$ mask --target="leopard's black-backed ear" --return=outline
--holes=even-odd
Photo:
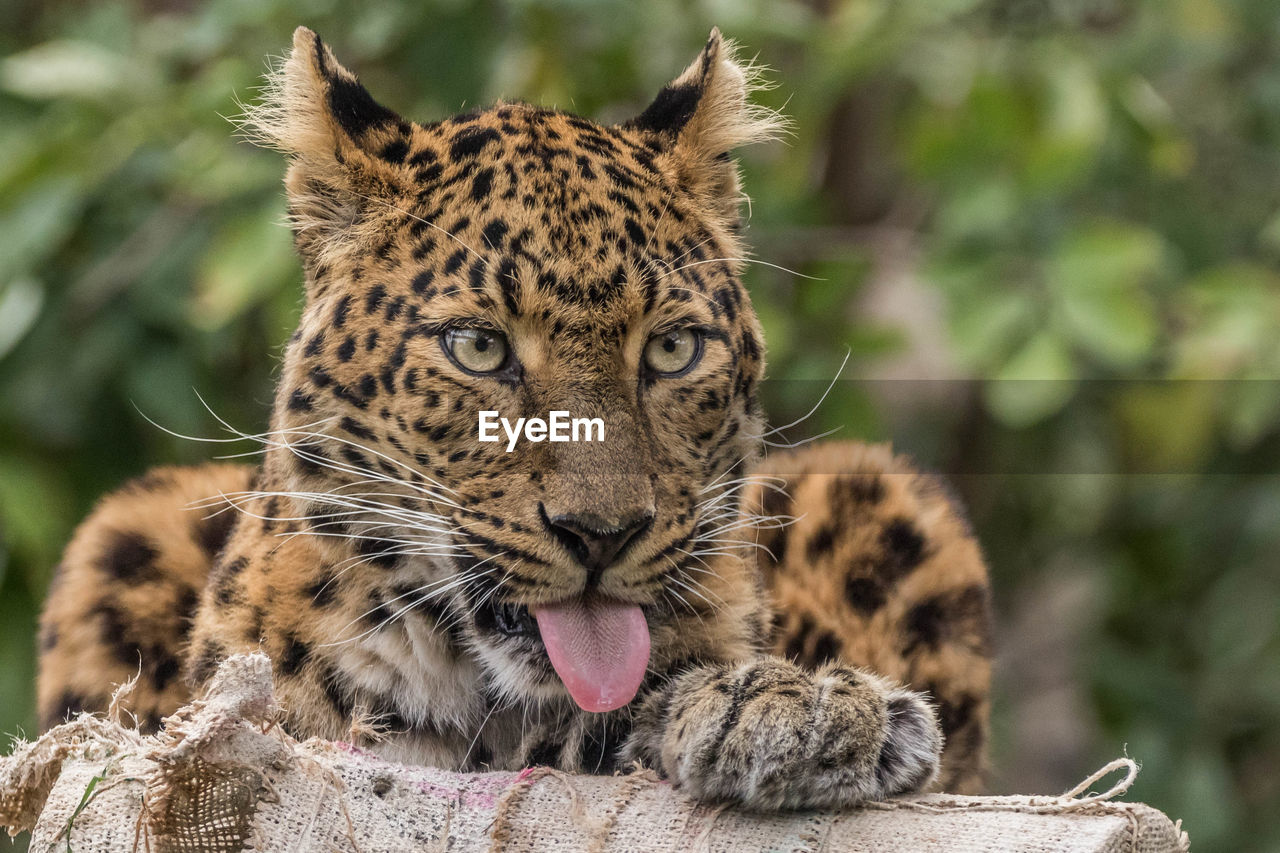
[[[726,225],[735,225],[742,196],[738,169],[730,153],[741,146],[778,137],[788,127],[785,118],[773,110],[750,101],[751,92],[765,88],[757,66],[737,60],[734,43],[723,38],[718,29],[713,29],[700,55],[679,77],[663,88],[653,102],[626,126],[656,135],[675,167],[682,185],[704,198],[711,209],[726,218]]]
[[[290,220],[303,261],[312,267],[327,263],[335,253],[349,251],[359,240],[363,213],[397,188],[407,176],[405,161],[409,153],[412,125],[375,101],[352,73],[342,66],[316,33],[305,27],[297,27],[289,57],[268,75],[260,103],[246,107],[241,120],[241,131],[253,142],[285,152],[291,160],[286,179]]]

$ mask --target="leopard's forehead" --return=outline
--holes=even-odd
[[[522,103],[503,103],[428,125],[415,125],[409,146],[391,144],[380,153],[383,160],[408,163],[423,184],[446,190],[458,182],[473,179],[467,188],[477,202],[494,199],[487,183],[500,173],[527,192],[542,192],[545,199],[567,198],[575,191],[616,193],[615,203],[626,206],[642,188],[651,190],[666,183],[655,161],[661,150],[656,138],[623,127],[602,125],[573,114]],[[530,200],[518,193],[508,195],[504,190],[497,199],[530,207]],[[446,172],[452,163],[462,167],[451,175]]]

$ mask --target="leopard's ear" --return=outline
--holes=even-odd
[[[742,196],[738,169],[730,154],[740,146],[776,138],[786,130],[787,121],[781,114],[750,101],[751,92],[766,88],[760,78],[760,67],[737,60],[735,45],[714,29],[699,56],[679,77],[663,88],[653,102],[626,126],[654,134],[672,161],[682,185],[704,198],[710,209],[725,217],[725,225],[736,225]]]
[[[353,74],[341,65],[316,33],[305,27],[297,27],[289,56],[268,75],[260,103],[246,107],[240,123],[243,134],[255,143],[283,151],[291,158],[286,178],[290,220],[301,256],[310,265],[324,264],[334,252],[346,251],[360,237],[357,226],[364,212],[402,183],[412,126],[389,109],[377,104]]]

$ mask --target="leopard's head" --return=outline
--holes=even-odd
[[[760,328],[740,279],[739,178],[732,150],[778,131],[779,117],[749,102],[752,70],[734,61],[732,46],[715,31],[700,54],[636,119],[609,127],[560,111],[507,102],[430,124],[408,122],[377,103],[313,32],[299,28],[290,55],[246,123],[252,134],[289,154],[288,209],[307,283],[300,328],[287,349],[273,419],[275,449],[267,469],[290,494],[321,542],[396,613],[411,606],[434,614],[483,663],[499,693],[563,697],[562,682],[582,707],[602,711],[630,700],[649,659],[678,655],[681,614],[714,610],[715,566],[734,525],[736,480],[757,454],[763,428],[756,394],[764,366]],[[479,441],[481,411],[510,422],[564,411],[571,419],[600,419],[574,441],[518,440]]]

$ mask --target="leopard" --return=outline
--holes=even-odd
[[[258,460],[155,469],[104,498],[74,533],[55,572],[40,622],[38,704],[42,727],[109,707],[116,685],[131,685],[118,699],[142,731],[154,732],[203,691],[227,656],[261,651],[270,656],[285,732],[346,742],[390,760],[467,772],[544,766],[589,775],[648,769],[698,799],[767,810],[837,808],[924,790],[979,791],[985,774],[991,670],[991,594],[986,562],[962,507],[942,481],[887,445],[844,440],[773,449],[761,399],[766,349],[742,276],[748,264],[738,148],[784,133],[784,118],[756,102],[762,71],[715,29],[693,62],[632,119],[610,126],[557,109],[508,100],[429,123],[410,122],[377,101],[316,33],[302,26],[242,122],[250,139],[285,153],[287,218],[304,277],[302,318],[284,350],[267,431],[244,435]],[[478,412],[513,418],[560,410],[602,422],[601,441],[478,442]]]

